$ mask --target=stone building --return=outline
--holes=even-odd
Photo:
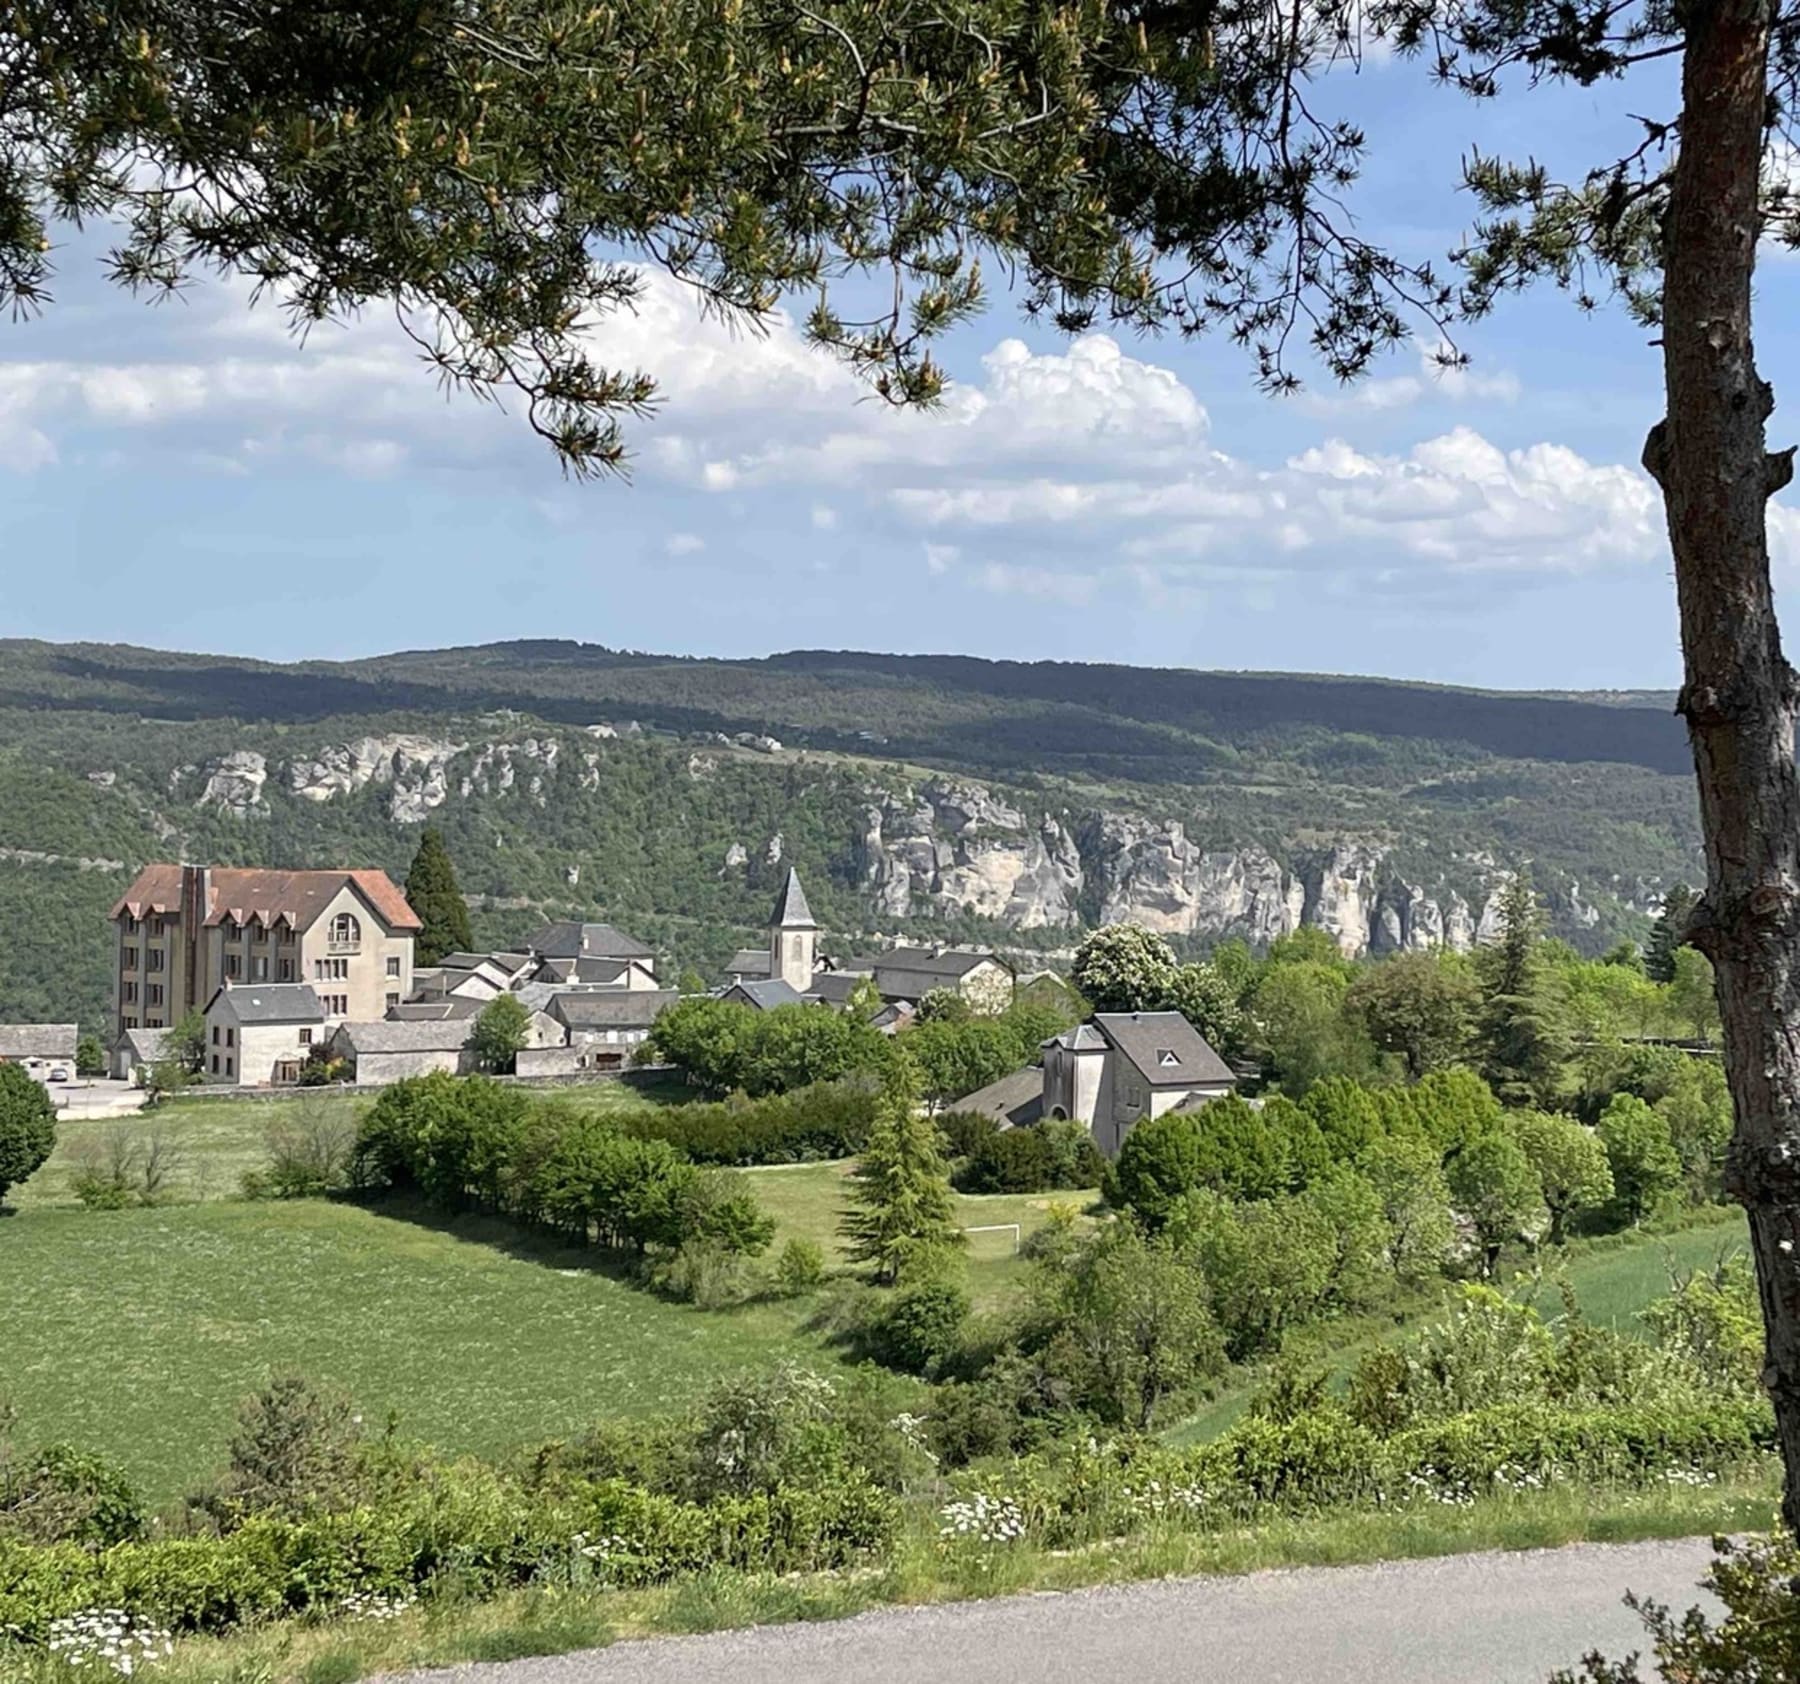
[[[1100,1151],[1114,1157],[1134,1124],[1185,1105],[1202,1103],[1235,1091],[1235,1074],[1186,1019],[1178,1012],[1098,1013],[1092,1019],[1049,1040],[1043,1047],[1042,1115],[1046,1118],[1071,1118],[1087,1125]]]
[[[399,889],[381,870],[264,870],[157,863],[145,867],[112,909],[115,934],[113,1039],[127,1029],[169,1027],[227,986],[301,984],[314,988],[327,1019],[375,1018],[413,992],[413,938],[421,925]]]
[[[767,948],[743,949],[734,954],[725,969],[727,985],[780,981],[799,995],[810,993],[818,967],[817,942],[819,927],[810,910],[797,870],[790,867],[771,913]]]
[[[309,984],[299,983],[222,985],[205,1007],[206,1037],[201,1074],[208,1084],[248,1086],[295,1085],[316,1041],[322,1040],[325,1015],[319,995]]]

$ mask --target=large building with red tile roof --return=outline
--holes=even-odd
[[[193,1009],[204,1009],[219,988],[253,984],[306,984],[316,990],[325,1019],[377,1019],[413,991],[413,937],[421,925],[398,887],[379,869],[279,870],[156,863],[145,867],[111,910],[116,932],[114,1032],[169,1027]]]

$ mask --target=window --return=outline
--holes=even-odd
[[[1171,1049],[1158,1049],[1157,1057],[1159,1066],[1163,1068],[1179,1067],[1180,1061],[1179,1056]]]
[[[399,956],[389,956],[386,961],[386,975],[391,978],[398,978],[401,974],[401,962]]]
[[[225,939],[229,941],[237,940],[241,932],[241,927],[235,918],[228,916],[223,922],[222,928]]]
[[[360,923],[353,914],[346,912],[336,915],[332,920],[329,933],[329,940],[334,945],[351,945],[360,942]]]
[[[165,934],[166,920],[159,915],[151,918],[149,922],[149,932],[152,937],[160,937]]]
[[[146,1018],[143,1026],[148,1029],[158,1029],[164,1027],[163,1020],[159,1017],[152,1016]]]
[[[284,957],[278,960],[279,980],[286,982],[292,982],[295,978],[295,963],[293,959]]]
[[[252,961],[253,975],[256,980],[266,981],[269,977],[269,961],[267,957],[258,955]]]
[[[314,980],[337,981],[348,980],[348,960],[341,958],[315,960]]]
[[[211,1043],[216,1046],[220,1044],[221,1036],[220,1026],[214,1024],[211,1030]]]
[[[320,996],[322,1008],[327,1016],[347,1016],[347,996],[340,994],[327,994]]]
[[[152,948],[146,952],[146,968],[152,972],[160,972],[165,969],[166,955],[162,949]]]
[[[138,998],[138,985],[134,982],[126,981],[121,986],[121,1001],[128,1003],[136,1002]]]
[[[397,992],[388,992],[385,997],[386,1006],[391,1009],[400,1005],[400,994]]]
[[[138,948],[134,945],[129,945],[122,948],[122,965],[128,969],[137,967],[138,961]]]
[[[147,988],[147,1003],[151,1006],[162,1006],[166,1000],[163,986],[159,984],[150,984]]]
[[[239,954],[231,953],[224,956],[224,976],[228,979],[238,979],[241,974],[241,960]]]
[[[129,934],[136,934],[141,926],[138,918],[128,914],[123,921],[125,931]]]
[[[234,1067],[232,1058],[227,1056],[225,1060],[225,1074],[228,1079],[234,1075]]]
[[[308,1046],[312,1045],[312,1029],[308,1027],[303,1027],[298,1030],[297,1039],[300,1046]]]
[[[292,1085],[298,1083],[299,1073],[299,1063],[294,1060],[280,1060],[273,1065],[272,1080],[275,1084]]]
[[[221,1069],[221,1063],[219,1055],[215,1053],[211,1057],[211,1073],[215,1075],[219,1074]]]

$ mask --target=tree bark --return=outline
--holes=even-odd
[[[1665,227],[1663,343],[1667,415],[1646,440],[1644,464],[1662,487],[1678,591],[1686,673],[1678,707],[1688,726],[1697,772],[1709,880],[1689,937],[1714,963],[1736,1124],[1727,1167],[1727,1189],[1747,1210],[1766,1329],[1765,1384],[1773,1402],[1786,1473],[1783,1515],[1790,1530],[1800,1531],[1800,787],[1795,764],[1796,676],[1782,652],[1773,602],[1765,516],[1766,500],[1792,477],[1792,451],[1767,455],[1764,430],[1774,397],[1755,369],[1751,331],[1752,281],[1758,237],[1770,8],[1767,0],[1690,0],[1686,8],[1681,133]]]

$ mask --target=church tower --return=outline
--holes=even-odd
[[[806,993],[813,985],[818,927],[812,915],[796,870],[790,867],[782,890],[773,910],[770,928],[770,977],[787,981],[797,992]]]

